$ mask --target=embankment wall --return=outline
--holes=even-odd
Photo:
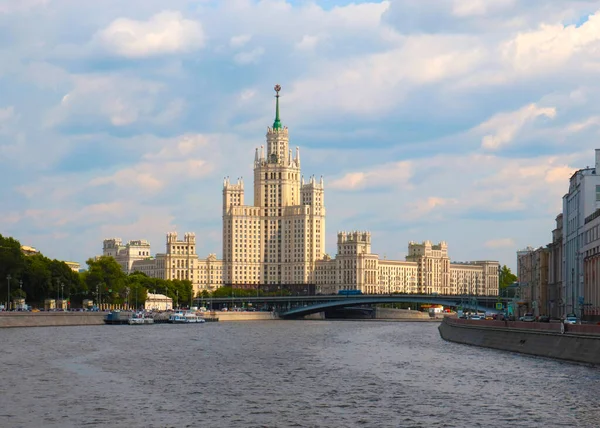
[[[428,313],[412,310],[400,309],[388,308],[376,307],[375,319],[398,319],[421,320],[430,320],[431,318]]]
[[[454,342],[503,350],[582,363],[600,364],[600,326],[590,325],[565,325],[565,332],[561,334],[561,323],[539,323],[467,320],[446,317],[439,327],[440,334],[443,339]]]
[[[218,318],[219,322],[226,321],[249,321],[270,320],[277,319],[272,312],[234,312],[236,311],[228,312],[223,312],[217,311],[214,316]]]
[[[2,312],[0,315],[0,328],[9,327],[35,327],[58,326],[96,325],[104,324],[103,320],[106,313],[98,312],[68,312],[64,313],[58,312],[40,312],[36,313],[24,312]]]

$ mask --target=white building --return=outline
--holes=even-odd
[[[334,259],[327,255],[316,263],[315,283],[318,293],[327,294],[336,293],[340,290],[359,290],[366,294],[410,293],[428,294],[435,293],[450,295],[498,295],[498,275],[499,263],[495,261],[478,261],[462,263],[451,263],[448,256],[447,245],[444,241],[434,246],[429,240],[422,243],[409,242],[408,253],[405,261],[380,259],[378,255],[371,252],[371,236],[369,232],[339,232],[337,244],[337,255]]]
[[[172,299],[162,294],[147,293],[147,300],[146,298],[144,309],[147,310],[164,311],[173,309]]]
[[[279,92],[281,88],[276,85],[276,113],[273,127],[266,130],[267,148],[255,149],[254,170],[254,200],[252,205],[246,205],[244,199],[244,182],[240,177],[235,184],[225,177],[223,189],[223,280],[225,285],[253,288],[259,284],[301,285],[314,283],[315,262],[324,256],[325,238],[324,179],[316,180],[313,176],[306,184],[301,174],[299,147],[293,157],[289,144],[288,128],[281,125],[279,114]]]
[[[120,238],[105,239],[103,245],[103,255],[115,258],[125,273],[141,272],[150,277],[168,280],[189,280],[192,284],[194,296],[203,290],[210,290],[223,286],[223,263],[213,253],[204,259],[199,259],[196,250],[196,238],[194,233],[185,233],[182,241],[178,237],[177,232],[169,232],[166,237],[166,253],[158,253],[155,257],[151,257],[150,244],[144,240],[129,241],[124,247]]]
[[[573,312],[577,310],[584,296],[583,275],[583,259],[581,252],[583,245],[583,234],[585,218],[593,214],[600,206],[600,176],[595,172],[600,171],[600,149],[595,150],[595,168],[585,168],[574,173],[570,178],[569,191],[563,198],[563,264],[562,279],[565,295],[561,296],[567,312]]]

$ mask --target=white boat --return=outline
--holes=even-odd
[[[172,323],[186,323],[184,324],[191,323],[204,323],[205,319],[196,315],[195,313],[189,312],[177,312],[169,316],[169,322]]]
[[[144,314],[143,313],[139,313],[137,314],[133,314],[128,320],[128,324],[131,325],[135,325],[152,324],[154,323],[154,319],[150,317],[146,318]]]

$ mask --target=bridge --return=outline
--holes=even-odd
[[[400,294],[378,294],[374,295],[317,295],[295,296],[262,296],[244,297],[236,296],[213,298],[198,298],[194,300],[198,306],[209,306],[216,309],[227,307],[231,309],[235,307],[252,307],[258,309],[265,308],[277,312],[281,318],[286,319],[301,318],[310,314],[322,312],[329,309],[335,309],[349,307],[361,307],[382,304],[391,304],[406,303],[415,304],[415,309],[422,304],[437,304],[452,308],[463,307],[468,310],[475,311],[496,313],[495,304],[500,301],[506,306],[509,299],[496,296],[429,295]]]

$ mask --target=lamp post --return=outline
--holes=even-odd
[[[176,305],[177,309],[179,309],[178,300],[178,290],[176,290]]]
[[[64,283],[61,283],[61,309],[64,309]]]
[[[7,305],[6,310],[9,311],[10,309],[10,281],[12,277],[9,273],[6,278],[7,280]]]

